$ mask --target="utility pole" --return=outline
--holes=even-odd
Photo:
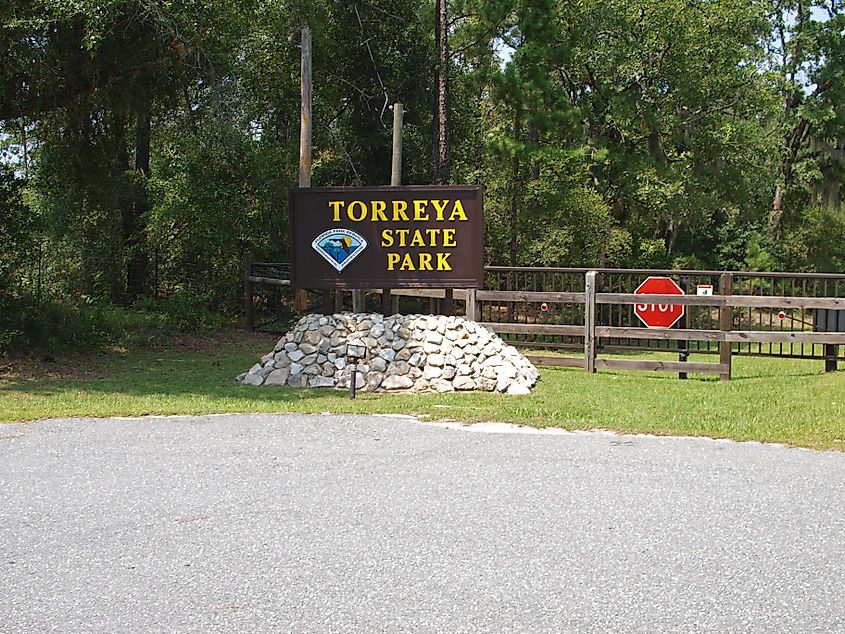
[[[392,147],[391,186],[401,186],[402,151],[402,138],[403,118],[404,112],[402,103],[393,103],[393,126]],[[382,313],[385,315],[398,312],[398,296],[394,304],[391,297],[391,289],[385,288],[382,292]]]
[[[402,103],[395,103],[393,106],[393,122],[392,155],[391,186],[401,186],[402,153],[402,140],[403,118],[404,112]]]
[[[299,187],[305,188],[311,186],[312,146],[312,44],[311,31],[308,26],[303,26],[301,32],[301,106],[300,129],[299,178]],[[294,292],[294,300],[296,312],[307,312],[308,302],[307,290],[297,288]]]
[[[311,31],[308,26],[303,26],[301,34],[301,115],[300,138],[299,173],[299,187],[311,187],[312,148],[312,42]]]
[[[448,184],[450,177],[449,99],[448,74],[449,59],[448,46],[448,26],[446,6],[446,0],[437,0],[436,4],[435,27],[437,55],[437,64],[435,82],[436,105],[434,115],[433,136],[432,184]]]
[[[446,0],[436,0],[435,28],[437,55],[436,88],[436,104],[433,129],[434,130],[432,172],[432,184],[448,184],[450,177],[449,95],[448,77],[449,65],[448,36],[448,26]],[[453,289],[445,289],[445,294],[442,312],[447,315],[454,315]]]

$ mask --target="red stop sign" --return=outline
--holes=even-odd
[[[669,328],[676,324],[685,314],[685,306],[680,304],[647,304],[635,304],[634,311],[637,317],[649,328]],[[640,295],[656,294],[661,295],[684,295],[684,291],[670,277],[650,276],[638,286],[634,293]]]

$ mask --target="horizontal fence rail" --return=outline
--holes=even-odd
[[[845,309],[845,299],[837,298],[768,296],[759,297],[738,295],[726,296],[664,295],[653,294],[648,296],[620,293],[597,293],[596,302],[600,304],[644,304],[643,298],[648,297],[648,304],[684,305],[700,306],[778,308],[810,308]]]
[[[627,337],[660,340],[687,340],[741,342],[797,342],[825,344],[845,344],[845,333],[811,332],[746,331],[693,330],[685,329],[664,329],[626,328],[601,326],[595,328],[595,336],[600,337]]]

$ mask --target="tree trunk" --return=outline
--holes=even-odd
[[[449,56],[448,51],[448,28],[446,6],[446,0],[437,0],[436,7],[436,32],[437,64],[435,81],[436,85],[436,105],[433,126],[432,181],[435,184],[447,184],[450,179],[449,98],[448,73]]]
[[[536,123],[531,123],[529,130],[529,138],[532,148],[532,156],[529,176],[529,180],[536,186],[536,181],[540,180],[540,165],[537,156],[539,149],[539,131]],[[540,221],[541,211],[537,195],[531,196],[531,207],[530,205],[532,223],[531,230],[531,235],[532,239],[537,239],[540,234]],[[536,111],[532,110],[534,116]]]
[[[89,186],[84,168],[92,159],[92,142],[91,117],[87,96],[83,96],[75,106],[68,108],[67,115],[69,142],[73,147],[78,159],[67,166],[72,176],[74,203],[78,208],[78,218],[65,217],[66,226],[57,228],[64,231],[78,222],[79,234],[72,236],[79,240],[80,267],[80,280],[82,293],[90,297],[97,297],[100,291],[97,281],[102,268],[97,251],[97,235],[94,218],[97,216],[92,208],[89,192]]]
[[[771,211],[768,220],[768,229],[770,237],[774,238],[778,236],[784,212],[785,191],[793,179],[793,165],[809,133],[809,123],[802,117],[796,124],[791,133],[786,139],[787,151],[781,167],[781,181],[777,183]]]
[[[135,168],[138,177],[144,182],[136,188],[134,203],[127,207],[128,214],[124,218],[124,243],[129,253],[127,264],[127,300],[131,302],[142,296],[146,291],[149,262],[144,231],[149,204],[146,183],[150,173],[151,98],[146,98],[140,108],[137,117],[135,147]]]
[[[769,232],[773,235],[777,234],[783,214],[783,206],[785,195],[785,186],[781,183],[777,183],[772,208],[769,219]],[[786,166],[784,166],[784,172],[786,172]]]
[[[512,160],[512,186],[510,200],[510,227],[509,262],[511,267],[517,266],[518,256],[518,219],[519,201],[521,193],[522,185],[520,174],[521,169],[520,156],[519,150],[515,148]],[[521,128],[521,115],[519,107],[517,107],[514,114],[513,131],[513,137],[516,142],[520,138]]]
[[[112,303],[126,303],[126,281],[124,277],[128,270],[128,264],[130,257],[128,245],[128,239],[133,212],[135,195],[131,181],[127,178],[130,168],[130,158],[126,134],[126,119],[122,110],[118,106],[113,106],[114,117],[112,123],[112,135],[116,150],[116,156],[117,168],[113,177],[116,182],[120,183],[120,193],[117,202],[121,214],[120,235],[120,250],[118,257],[123,256],[123,261],[127,271],[122,271],[120,275],[114,276],[115,282],[112,289]]]

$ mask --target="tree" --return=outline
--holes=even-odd
[[[780,150],[779,172],[768,221],[769,234],[775,240],[781,232],[790,194],[797,199],[793,207],[800,208],[802,204],[820,202],[825,206],[839,208],[841,199],[840,186],[845,169],[845,159],[843,153],[845,134],[845,44],[842,33],[845,28],[845,5],[839,0],[786,0],[773,3],[771,13],[773,29],[770,49],[774,64],[772,78],[782,100],[783,112],[780,123],[783,144]]]

